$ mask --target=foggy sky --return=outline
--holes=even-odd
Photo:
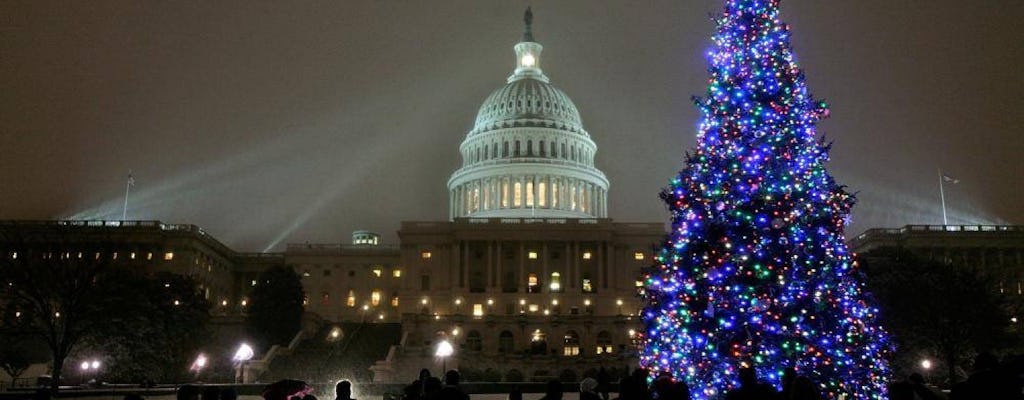
[[[473,123],[479,104],[511,74],[525,6],[533,5],[535,39],[545,46],[543,70],[576,104],[598,150],[595,163],[610,179],[609,216],[620,222],[666,222],[669,215],[657,195],[682,166],[683,152],[693,147],[699,115],[689,99],[706,91],[707,75],[704,55],[714,28],[708,14],[721,10],[720,1],[387,1],[190,1],[0,2],[0,219],[120,219],[128,169],[137,179],[129,200],[128,218],[196,224],[238,251],[281,250],[284,243],[345,243],[356,228],[377,231],[393,244],[400,221],[448,219],[446,180],[460,164],[458,146]],[[793,26],[793,45],[812,94],[831,103],[833,115],[818,126],[834,143],[829,171],[859,197],[848,236],[869,228],[941,223],[937,168],[962,181],[945,189],[951,223],[1024,224],[1024,47],[1024,1],[897,0],[783,1],[782,18]]]

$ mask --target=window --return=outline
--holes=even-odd
[[[547,203],[546,198],[546,182],[539,182],[537,189],[538,205],[541,207],[546,207]]]
[[[147,252],[146,256],[146,260],[152,260],[153,256],[153,253],[151,252]],[[81,258],[82,254],[80,251],[78,254],[78,258]]]
[[[482,350],[482,339],[481,334],[477,331],[473,330],[468,332],[466,340],[466,346],[468,350],[474,352],[478,352]]]
[[[397,269],[393,270],[392,274],[394,278],[400,278],[401,276],[401,270]]]
[[[634,259],[640,261],[644,260],[644,255],[643,253],[638,251],[634,253]]]
[[[382,276],[382,269],[378,268],[372,270],[372,272],[374,276],[379,278],[380,277]]]
[[[371,293],[371,305],[375,306],[379,306],[381,298],[381,294],[380,290],[373,290]]]
[[[392,293],[391,301],[390,303],[392,307],[398,307],[399,305],[399,299],[397,291]]]
[[[503,353],[508,354],[514,352],[514,337],[511,332],[506,330],[507,331],[503,331],[499,334],[498,349],[499,353]]]
[[[170,261],[173,260],[174,256],[174,253],[172,252],[166,252],[164,255],[163,259],[166,261]]]
[[[537,288],[539,284],[537,276],[535,273],[529,273],[528,276],[528,286],[527,291],[530,293],[534,293],[539,292],[538,288]]]
[[[509,204],[509,183],[507,179],[502,179],[502,184],[501,207],[508,208]]]
[[[421,278],[421,289],[422,291],[426,291],[430,290],[430,276],[428,275],[422,275]]]
[[[551,281],[549,287],[552,292],[557,292],[561,291],[560,278],[560,273],[558,272],[555,272],[551,273]]]
[[[531,259],[537,259],[538,255],[537,252],[533,251],[529,251],[528,254],[528,258]]]
[[[567,331],[564,337],[563,348],[563,356],[578,356],[580,353],[580,342],[579,335],[575,331],[569,330],[571,331]]]
[[[310,270],[305,270],[302,274],[303,277],[310,277],[311,275],[309,271]]]
[[[597,336],[597,344],[595,353],[600,355],[601,354],[609,354],[613,353],[613,349],[612,340],[611,334],[607,331],[600,331]]]
[[[587,278],[583,278],[582,281],[582,292],[587,293],[592,293],[593,291],[593,285],[591,279]]]
[[[515,182],[513,186],[513,207],[520,207],[522,204],[522,184],[519,182]]]
[[[325,292],[323,292],[321,296],[321,304],[324,305],[329,305],[330,300],[329,295],[329,293]]]
[[[354,270],[350,270],[349,272],[348,270],[348,277],[355,277],[356,273]]]
[[[324,269],[323,272],[323,276],[331,276],[331,270],[329,269]]]
[[[351,307],[355,307],[356,299],[354,290],[349,289],[348,294],[346,302],[346,306]]]
[[[590,260],[592,257],[592,253],[589,251],[584,251],[582,255],[582,259],[586,260]]]
[[[130,259],[134,260],[136,258],[136,254],[135,252],[131,252],[130,255]]]
[[[478,317],[480,317],[484,315],[483,306],[483,304],[473,304],[473,316]]]
[[[526,206],[530,207],[534,206],[534,185],[532,181],[526,183]]]
[[[429,259],[432,257],[432,253],[430,251],[426,250],[422,250],[421,253],[421,258],[424,259]]]

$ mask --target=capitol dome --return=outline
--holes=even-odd
[[[448,182],[451,218],[606,218],[608,179],[593,163],[597,147],[585,129],[576,106],[564,92],[553,85],[541,69],[541,53],[544,47],[534,41],[531,30],[532,16],[528,8],[525,19],[526,27],[522,40],[513,47],[517,56],[515,69],[505,84],[486,98],[479,110],[474,125],[460,146],[463,162],[461,168],[454,172]]]
[[[480,108],[471,135],[497,129],[520,126],[535,126],[548,127],[578,132],[583,130],[578,110],[568,96],[561,90],[549,83],[535,79],[515,79],[492,93],[484,102]]]

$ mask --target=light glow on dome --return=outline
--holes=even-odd
[[[521,60],[522,65],[526,67],[530,67],[534,66],[536,61],[534,56],[532,54],[528,53],[522,57],[522,62]]]

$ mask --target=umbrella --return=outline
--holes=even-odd
[[[263,389],[262,396],[265,400],[287,400],[291,397],[296,396],[302,397],[313,392],[313,388],[305,382],[300,380],[284,379],[268,385]]]

